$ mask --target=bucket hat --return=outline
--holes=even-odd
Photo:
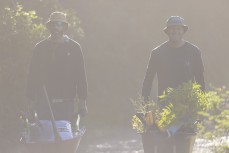
[[[65,13],[56,11],[56,12],[51,13],[51,14],[48,21],[46,23],[47,27],[50,23],[55,22],[62,22],[66,24],[68,27],[67,17],[66,19],[66,14]]]
[[[165,33],[167,32],[168,28],[168,27],[173,26],[182,26],[184,28],[184,32],[186,32],[188,30],[188,26],[184,24],[184,19],[182,17],[178,16],[172,16],[167,19],[166,27],[163,29]]]

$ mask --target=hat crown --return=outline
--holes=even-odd
[[[167,21],[167,27],[175,25],[185,26],[184,21],[184,19],[178,16],[171,16]]]
[[[54,12],[50,15],[49,22],[58,21],[59,21],[67,23],[66,14],[62,12]]]

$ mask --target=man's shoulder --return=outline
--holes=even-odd
[[[198,46],[194,45],[194,44],[187,41],[185,43],[186,47],[190,49],[191,51],[196,52],[200,52],[200,50]]]
[[[81,48],[80,44],[75,40],[71,38],[70,38],[67,36],[64,37],[66,43],[67,43],[74,47]]]
[[[44,39],[35,44],[35,48],[38,48],[46,45],[47,43],[47,39],[48,38]]]
[[[66,43],[72,46],[80,48],[80,44],[76,41],[70,38],[66,35],[64,37],[64,43]],[[40,47],[45,46],[50,44],[50,42],[49,38],[46,38],[38,42],[35,46],[36,47]]]
[[[152,50],[152,53],[157,54],[159,54],[167,50],[168,46],[168,42],[167,41],[159,45]]]

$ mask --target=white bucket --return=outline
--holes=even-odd
[[[27,141],[32,142],[46,142],[53,141],[55,140],[52,123],[50,120],[40,120],[40,125],[39,125],[35,123],[30,124],[28,128],[28,137]],[[64,140],[73,139],[73,135],[70,122],[69,121],[61,120],[59,121],[55,121],[56,126],[59,134],[62,140]]]

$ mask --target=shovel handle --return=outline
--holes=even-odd
[[[45,86],[43,86],[44,94],[45,92],[46,102],[47,102],[50,114],[52,126],[53,128],[55,139],[57,141],[61,141],[62,140],[59,134],[58,130],[56,126],[55,120],[51,106],[51,104],[48,96],[47,91]]]

